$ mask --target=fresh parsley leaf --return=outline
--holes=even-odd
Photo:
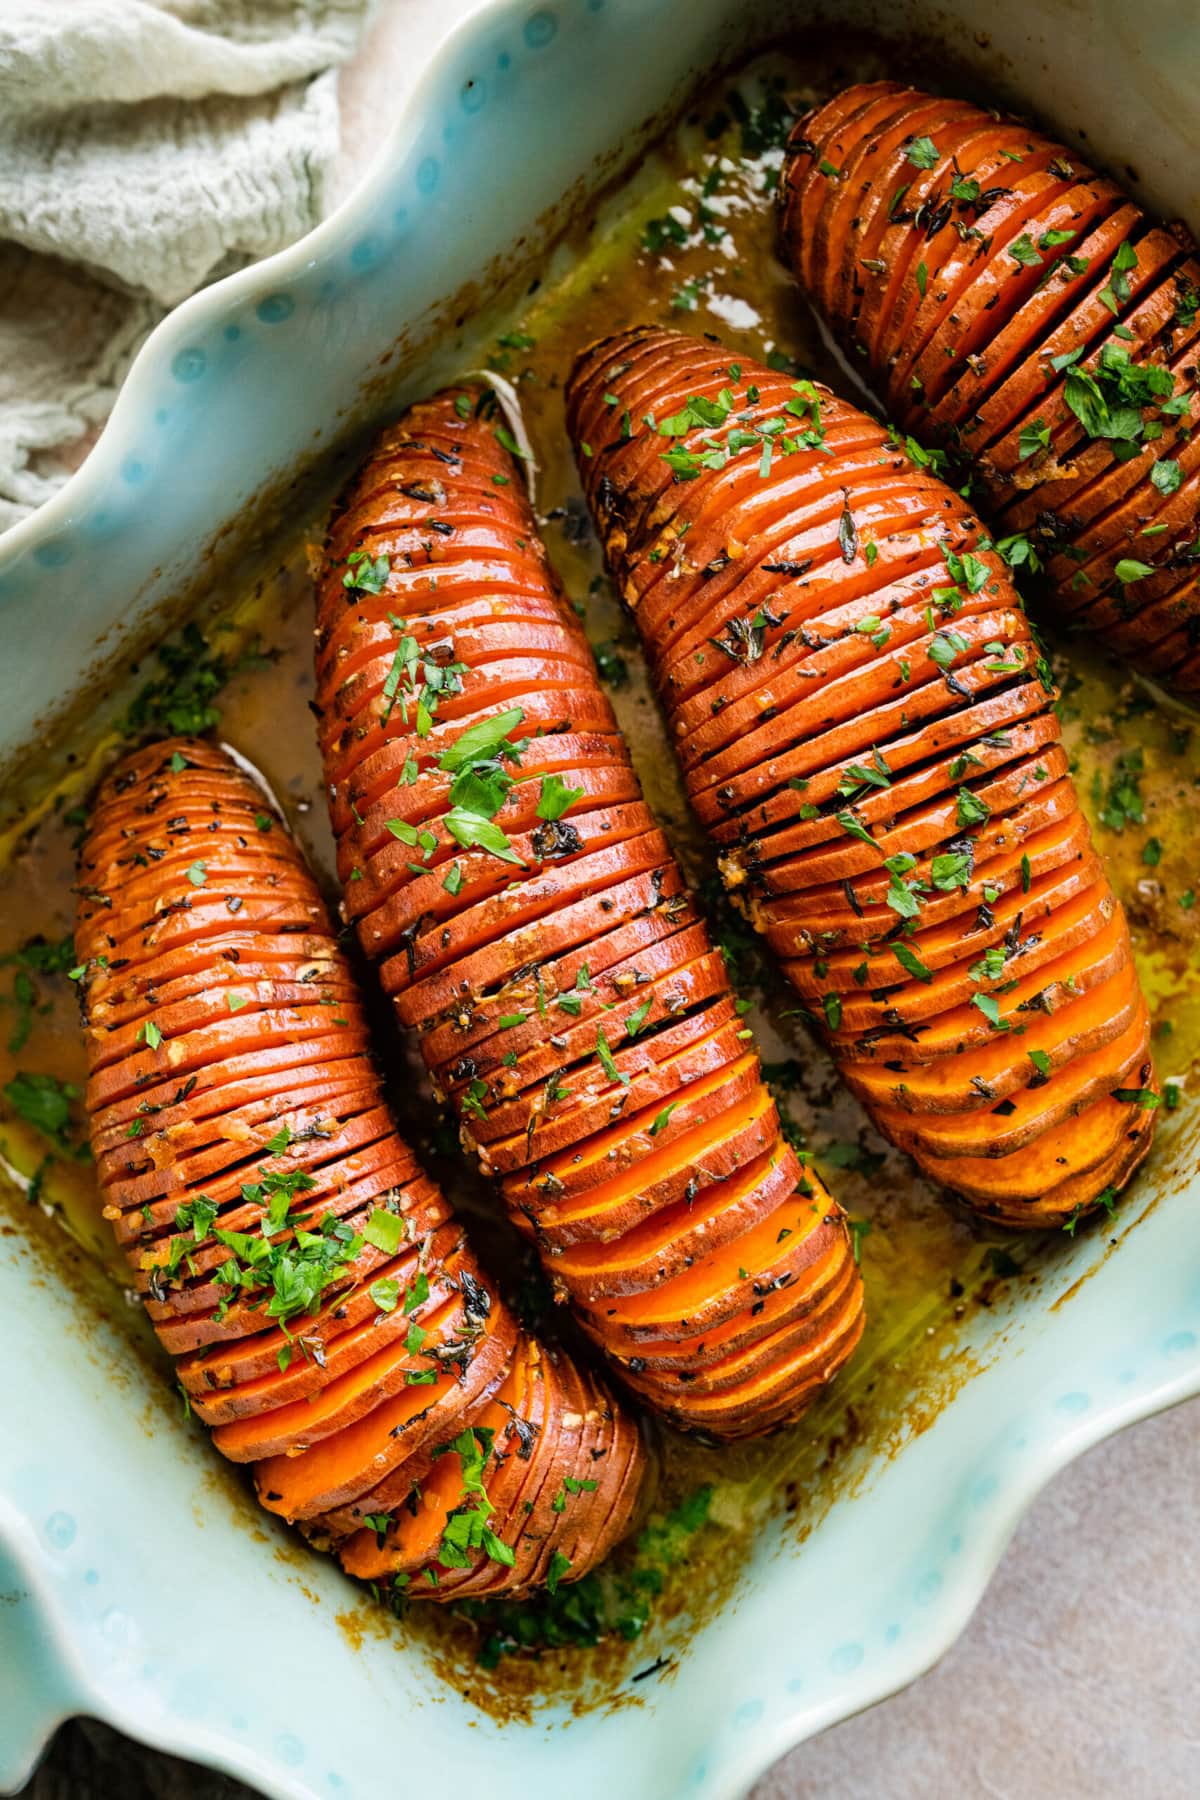
[[[906,147],[906,160],[920,170],[929,170],[936,166],[939,159],[939,153],[932,139],[927,136],[919,136]]]
[[[649,1127],[649,1135],[653,1137],[658,1135],[665,1127],[679,1102],[673,1102],[662,1109]]]
[[[405,1221],[402,1215],[380,1208],[374,1208],[362,1227],[362,1236],[368,1244],[389,1256],[394,1255],[406,1237]]]
[[[559,776],[554,774],[542,777],[540,794],[536,812],[537,816],[543,820],[554,821],[562,817],[569,808],[584,795],[585,789],[568,787]]]

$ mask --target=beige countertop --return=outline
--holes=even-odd
[[[1200,1725],[1195,1706],[1195,1675],[1200,1662],[1200,1540],[1200,1401],[1193,1401],[1102,1444],[1060,1474],[1029,1511],[964,1635],[937,1667],[907,1690],[792,1752],[757,1787],[752,1800],[1053,1800],[1194,1800],[1200,1792]]]

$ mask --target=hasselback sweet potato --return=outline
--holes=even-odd
[[[726,974],[643,796],[581,628],[550,572],[509,429],[490,391],[465,386],[416,406],[380,440],[334,515],[319,584],[317,650],[319,728],[347,910],[403,1022],[415,1030],[436,1087],[456,1105],[466,1143],[498,1178],[517,1224],[535,1239],[555,1285],[634,1390],[679,1425],[732,1439],[794,1418],[847,1358],[861,1331],[861,1287],[843,1214],[785,1139]]]
[[[1184,692],[1200,690],[1200,594],[1195,577],[1200,448],[1196,394],[1200,265],[1183,230],[1158,227],[1111,182],[1068,150],[1019,122],[887,82],[851,88],[796,123],[779,192],[785,254],[806,293],[897,422],[975,472],[981,506],[997,540],[1017,539],[1024,558],[1043,567],[1055,603],[1072,627],[1098,635],[1119,656]]]
[[[226,1457],[252,1465],[260,1501],[336,1552],[349,1572],[430,1598],[522,1592],[547,1580],[573,1580],[595,1565],[629,1527],[646,1465],[638,1426],[590,1374],[521,1329],[478,1265],[450,1208],[398,1136],[382,1095],[354,977],[299,850],[262,791],[220,748],[181,738],[130,755],[103,784],[81,854],[76,944],[89,1064],[88,1106],[103,1207],[189,1402]]]
[[[615,581],[642,633],[695,808],[718,848],[726,883],[775,950],[848,1081],[883,1130],[931,1173],[988,1214],[1017,1225],[1061,1223],[1111,1199],[1148,1149],[1156,1102],[1146,1007],[1138,988],[1125,918],[1090,842],[1059,739],[1054,687],[1008,576],[968,506],[892,433],[823,388],[729,356],[713,342],[646,327],[597,343],[579,357],[568,387],[568,414],[582,473]]]

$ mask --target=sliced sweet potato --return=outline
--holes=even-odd
[[[226,1456],[252,1464],[265,1506],[308,1522],[315,1541],[344,1539],[323,1516],[386,1478],[425,1495],[392,1568],[450,1568],[464,1490],[436,1446],[519,1439],[544,1354],[489,1288],[446,1204],[397,1137],[369,1057],[366,1025],[352,973],[298,849],[260,790],[228,755],[196,740],[178,740],[131,755],[103,785],[81,855],[79,942],[94,1152],[104,1206],[164,1347],[177,1356],[180,1381]],[[620,1445],[612,1483],[580,1490],[568,1525],[552,1508],[540,1516],[536,1548],[510,1561],[501,1535],[474,1543],[467,1564],[486,1592],[520,1592],[542,1579],[556,1549],[582,1574],[604,1555],[633,1518],[645,1460],[638,1435],[594,1382],[563,1361],[565,1391],[587,1396],[588,1454]],[[513,1538],[525,1522],[513,1509],[526,1482],[497,1455],[471,1490],[471,1505],[490,1506]],[[554,1466],[576,1458],[580,1430],[565,1413],[537,1420]],[[346,1567],[365,1569],[360,1537],[346,1540]],[[448,1598],[432,1581],[415,1592]]]
[[[1095,1050],[1081,1051],[1060,1067],[1057,1081],[1035,1082],[1036,1071],[1029,1064],[1026,1084],[983,1114],[979,1111],[927,1120],[915,1129],[898,1108],[881,1107],[876,1115],[884,1129],[904,1148],[913,1148],[919,1139],[924,1154],[943,1158],[962,1157],[967,1159],[1008,1157],[1049,1133],[1113,1088],[1115,1070],[1120,1086],[1132,1063],[1143,1061],[1148,1040],[1148,1022],[1143,1002],[1124,1027]]]
[[[628,1129],[598,1167],[593,1160],[591,1186],[584,1175],[572,1189],[548,1167],[538,1167],[524,1184],[512,1178],[506,1186],[510,1202],[528,1217],[542,1241],[556,1251],[560,1246],[636,1238],[636,1222],[680,1201],[689,1206],[707,1185],[722,1183],[775,1144],[775,1104],[748,1062],[698,1083],[679,1102],[665,1128],[649,1140],[646,1124]],[[632,1146],[645,1141],[647,1146],[637,1157],[637,1189],[616,1169],[629,1167],[636,1153]]]
[[[1092,848],[1060,740],[1053,685],[1006,572],[964,501],[833,394],[742,360],[734,374],[718,344],[642,327],[585,350],[567,386],[569,427],[593,452],[579,461],[614,578],[646,639],[691,795],[721,850],[722,873],[751,922],[766,933],[848,1079],[886,1133],[972,1202],[1036,1224],[1054,1223],[1054,1204],[1027,1205],[1031,1169],[1041,1169],[1067,1214],[1098,1205],[1118,1168],[1128,1175],[1146,1146],[1122,1161],[1111,1132],[1086,1166],[1072,1149],[1056,1175],[1057,1138],[1073,1134],[1144,1055],[1144,1021],[1125,919]],[[964,296],[1013,321],[1033,296],[1020,253],[1001,293],[980,238],[951,232],[925,294],[897,287],[888,303],[905,324],[887,367],[921,367],[922,344],[941,357]],[[997,224],[996,253],[1035,218],[1054,243],[1080,242],[1121,197],[1042,145],[1001,194],[979,193],[979,217]],[[621,1250],[581,1244],[566,1266],[588,1268],[610,1332],[649,1321],[623,1289]],[[654,1305],[680,1294],[701,1318],[728,1324],[716,1265],[656,1286]],[[964,137],[945,166],[928,242],[946,229],[947,178],[972,192]],[[789,170],[787,208],[806,206],[820,152],[798,145]],[[977,168],[1013,144],[1016,127],[981,121]],[[806,546],[802,565],[779,557],[775,520],[812,520],[811,542],[789,528],[788,547]],[[888,533],[925,540],[918,560],[891,556]],[[818,204],[846,237],[851,209],[826,195]],[[717,456],[721,412],[747,429]],[[727,634],[716,657],[700,655],[705,622]],[[877,141],[870,134],[850,167],[861,185]],[[664,590],[662,545],[683,545]],[[718,542],[735,547],[715,571],[703,560]],[[765,436],[748,428],[782,417],[799,423]],[[626,439],[612,421],[627,411],[643,425]],[[652,1222],[641,1222],[634,1243],[657,1250]],[[649,424],[642,380],[652,382],[656,426]],[[869,89],[862,105],[879,110],[889,91]],[[1070,302],[1035,307],[1048,325]],[[892,130],[886,154],[902,154],[905,133]],[[835,106],[830,129],[845,134],[847,116]],[[880,236],[917,227],[892,219]],[[742,383],[758,397],[743,408]]]
[[[704,1406],[706,1432],[746,1436],[796,1415],[854,1347],[862,1293],[836,1206],[786,1145],[719,955],[687,896],[674,858],[645,805],[584,638],[547,562],[523,482],[487,393],[467,387],[417,405],[381,438],[336,509],[318,582],[316,704],[346,906],[403,1022],[414,1027],[433,1081],[458,1112],[464,1141],[498,1177],[517,1224],[538,1243],[559,1296],[574,1303],[603,1348],[614,1347],[593,1315],[607,1294],[635,1299],[722,1250],[730,1258],[800,1190],[812,1196],[845,1263],[845,1306],[804,1366],[777,1357],[768,1381],[748,1366],[719,1409]],[[638,1393],[687,1427],[690,1332],[678,1326],[679,1367],[638,1378]],[[777,508],[774,531],[828,536],[837,489],[819,498],[797,489],[795,516]],[[718,1263],[710,1305],[753,1337],[758,1298]],[[931,524],[927,506],[918,519],[890,468],[879,485],[879,514],[900,532]],[[647,612],[670,617],[672,594],[655,569],[642,594]],[[721,504],[714,499],[712,532],[700,521],[689,554],[718,554]],[[877,428],[849,420],[845,453],[865,445],[875,475]],[[469,1570],[447,1584],[462,1593],[489,1591],[487,1571]],[[628,1493],[631,1449],[621,1440],[612,1497]],[[898,570],[938,559],[932,541],[894,558]],[[603,1454],[607,1422],[584,1424],[583,1451]],[[668,622],[680,658],[691,655],[688,619]],[[781,1289],[780,1327],[808,1302]],[[353,1555],[377,1566],[362,1538]],[[559,718],[545,712],[552,695],[562,697]],[[533,1568],[548,1566],[547,1538]],[[538,1499],[522,1544],[542,1514]]]
[[[864,83],[796,122],[781,181],[783,249],[810,299],[903,426],[942,446],[959,468],[975,458],[998,537],[1028,531],[1057,560],[1044,585],[1064,611],[1104,601],[1093,623],[1112,649],[1169,684],[1182,684],[1194,645],[1159,628],[1151,603],[1164,592],[1156,576],[1135,596],[1122,591],[1114,567],[1121,558],[1170,571],[1184,539],[1195,538],[1196,496],[1177,501],[1178,531],[1128,543],[1172,493],[1158,466],[1176,461],[1171,428],[1191,381],[1185,347],[1196,331],[1200,266],[1181,237],[1155,226],[1116,186],[1062,146],[1022,125],[911,90],[888,91]],[[922,134],[919,167],[897,175],[906,140],[890,123],[908,118],[942,121]],[[1116,514],[1104,497],[1115,486],[1127,497],[1124,513]],[[1131,441],[1146,446],[1135,471],[1124,459]],[[1007,150],[1013,161],[999,171],[993,158]],[[1108,601],[1123,603],[1115,621]]]

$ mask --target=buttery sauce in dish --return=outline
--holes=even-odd
[[[604,574],[564,432],[562,386],[578,348],[599,336],[644,321],[718,334],[733,354],[757,357],[860,397],[776,257],[774,192],[791,117],[847,80],[845,66],[772,57],[717,87],[547,259],[542,278],[487,352],[487,368],[516,392],[535,459],[537,502],[549,550],[585,623],[652,807],[705,900],[791,1128],[848,1210],[867,1290],[867,1331],[850,1367],[798,1425],[768,1440],[714,1450],[663,1432],[660,1483],[650,1518],[605,1570],[550,1598],[452,1608],[450,1616],[412,1608],[396,1623],[368,1600],[348,1602],[347,1629],[420,1637],[458,1685],[499,1706],[523,1706],[560,1685],[601,1698],[672,1668],[679,1627],[727,1595],[752,1543],[790,1544],[863,1475],[867,1460],[922,1429],[974,1368],[962,1325],[977,1306],[1040,1305],[1068,1245],[1058,1237],[1022,1238],[970,1219],[879,1138],[795,1019],[795,998],[752,934],[727,906],[691,815],[634,640]],[[6,1210],[53,1280],[79,1253],[42,1219],[52,1213],[111,1278],[84,1281],[141,1352],[165,1369],[138,1310],[126,1304],[108,1226],[99,1216],[79,1107],[85,1065],[72,983],[75,852],[82,816],[73,793],[13,849],[0,901],[0,1150],[17,1181],[6,1183]],[[1052,640],[1065,736],[1079,790],[1133,928],[1138,965],[1152,1011],[1165,1106],[1150,1176],[1188,1105],[1200,1024],[1191,843],[1198,771],[1193,719],[1073,640]],[[114,751],[149,735],[210,729],[263,772],[331,897],[336,886],[311,713],[312,596],[306,556],[323,522],[300,520],[276,579],[167,645],[139,670],[134,699],[112,734]],[[380,1007],[379,1042],[401,1132],[461,1205],[493,1266],[506,1264],[516,1305],[544,1332],[575,1335],[499,1222],[497,1205],[430,1106],[412,1061]],[[1143,1173],[1109,1223],[1083,1227],[1120,1236],[1144,1207],[1152,1186]],[[236,1516],[251,1512],[242,1481],[212,1458]],[[853,73],[877,76],[879,61],[866,58]]]

